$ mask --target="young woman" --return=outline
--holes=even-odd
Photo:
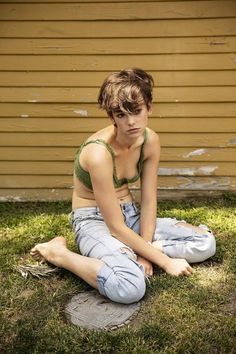
[[[156,218],[157,202],[156,198],[157,182],[157,174],[160,152],[159,136],[152,130],[147,127],[148,117],[151,113],[153,79],[149,74],[140,69],[126,69],[108,76],[101,87],[98,100],[101,108],[105,109],[111,121],[110,125],[92,135],[80,146],[75,159],[72,221],[76,241],[82,255],[67,250],[65,239],[61,237],[57,237],[48,242],[36,245],[30,252],[35,257],[42,257],[56,266],[65,268],[83,279],[102,294],[114,301],[127,304],[140,300],[145,293],[145,277],[153,276],[153,263],[172,275],[191,275],[193,270],[189,263],[196,262],[201,262],[215,254],[215,238],[209,229],[203,225],[196,227],[188,224],[184,221],[168,218]],[[134,202],[128,186],[140,178],[141,182],[141,199],[140,210]]]

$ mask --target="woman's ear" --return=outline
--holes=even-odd
[[[115,120],[113,116],[109,116],[109,118],[114,126],[117,127],[116,122],[115,124]]]
[[[150,115],[152,114],[152,104],[149,104],[147,105],[148,115]]]

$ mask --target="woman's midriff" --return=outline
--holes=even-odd
[[[87,207],[93,207],[97,206],[97,203],[92,192],[86,192],[84,191],[80,193],[75,188],[73,192],[72,203],[72,209],[82,208]],[[117,198],[120,204],[130,202],[134,201],[133,200],[133,198],[129,190],[127,185],[125,185],[117,190],[116,192]]]

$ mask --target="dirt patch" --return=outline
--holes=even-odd
[[[18,298],[23,299],[25,299],[26,300],[30,298],[34,293],[35,291],[31,289],[26,289],[24,290],[15,298],[20,299]]]

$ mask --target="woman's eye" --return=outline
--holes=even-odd
[[[135,111],[134,114],[136,115],[140,114],[141,110],[142,109],[139,109]]]
[[[118,114],[117,113],[117,118],[123,118],[124,116],[124,114],[122,113]]]

